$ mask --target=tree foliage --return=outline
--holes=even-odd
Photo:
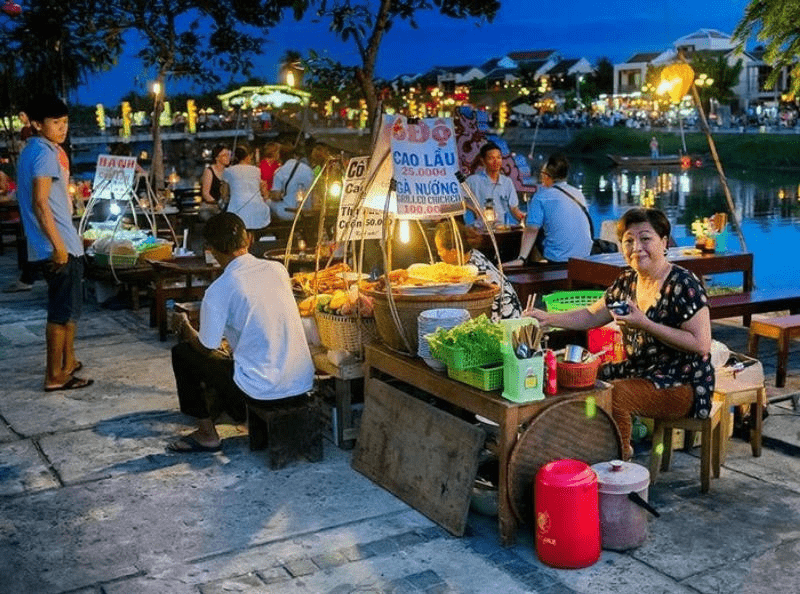
[[[714,99],[723,104],[729,104],[735,100],[736,96],[733,89],[738,84],[743,66],[743,62],[740,58],[735,64],[729,65],[724,55],[719,54],[713,55],[707,55],[702,52],[697,52],[692,58],[691,64],[697,76],[704,73],[715,82],[709,87],[698,88],[698,92],[705,105],[709,99]]]
[[[800,90],[800,0],[752,0],[745,10],[745,14],[734,32],[734,37],[739,40],[741,49],[753,37],[765,43],[764,61],[773,67],[766,84],[771,89],[778,81],[784,68],[788,69],[791,77],[791,92],[797,94]]]
[[[330,30],[337,34],[343,42],[352,42],[357,48],[361,63],[355,67],[355,75],[364,95],[371,118],[376,114],[378,99],[374,81],[377,58],[382,38],[399,19],[409,23],[413,28],[417,28],[417,16],[425,11],[435,11],[452,18],[475,18],[488,21],[492,21],[500,6],[499,0],[380,0],[376,2],[368,0],[297,0],[294,4],[296,19],[312,6],[316,6],[317,16],[330,19]]]
[[[0,63],[0,74],[4,82],[0,104],[5,113],[17,110],[32,92],[51,92],[65,97],[86,80],[87,75],[105,70],[115,65],[123,47],[120,34],[97,27],[92,16],[100,7],[98,0],[75,0],[66,3],[53,0],[32,0],[27,2],[21,14],[13,19],[5,16],[0,35],[5,53]]]

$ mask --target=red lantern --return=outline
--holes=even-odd
[[[0,8],[3,12],[9,16],[13,17],[21,15],[22,10],[21,6],[11,0],[6,0],[4,4]]]

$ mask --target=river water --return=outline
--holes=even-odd
[[[712,163],[682,171],[676,168],[628,171],[587,162],[572,162],[570,182],[580,187],[589,202],[589,209],[598,237],[603,221],[616,219],[629,207],[639,205],[654,206],[665,211],[673,227],[673,235],[678,245],[689,246],[695,244],[690,225],[694,220],[710,216],[717,212],[728,212],[723,187]],[[757,289],[784,287],[800,288],[800,173],[731,171],[726,173],[737,216],[741,223],[747,250],[754,254],[754,278]],[[741,274],[729,274],[710,279],[712,285],[741,286]],[[725,243],[729,249],[741,250],[739,239],[729,224]]]

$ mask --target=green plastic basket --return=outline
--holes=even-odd
[[[503,364],[498,365],[494,365],[471,368],[471,369],[460,370],[448,367],[448,377],[485,391],[499,390],[503,385]]]
[[[548,312],[561,312],[568,311],[585,307],[596,301],[604,295],[604,291],[600,290],[582,290],[578,291],[569,291],[555,292],[548,295],[544,295],[542,298]]]
[[[446,364],[449,370],[451,368],[459,371],[498,363],[502,361],[502,354],[499,348],[499,343],[497,353],[481,353],[477,354],[474,352],[441,344],[435,340],[429,341],[431,353],[434,357]]]

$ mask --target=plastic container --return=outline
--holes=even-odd
[[[648,511],[631,499],[628,494],[633,493],[646,502],[648,497],[649,477],[648,469],[640,465],[619,460],[594,464],[591,468],[597,475],[599,496],[601,539],[603,548],[613,550],[625,550],[635,548],[642,545],[648,537]]]
[[[503,375],[504,365],[494,364],[492,365],[479,367],[463,370],[459,370],[451,368],[447,368],[448,376],[451,378],[485,391],[491,391],[500,389],[503,385]]]
[[[544,295],[542,298],[548,312],[560,312],[573,310],[588,306],[603,296],[604,291],[600,290],[583,290],[581,291],[565,291],[555,292],[548,295]]]
[[[537,471],[534,487],[535,533],[537,555],[544,564],[559,568],[583,568],[593,564],[600,558],[601,548],[597,476],[586,463],[572,459],[562,459],[546,464]]]
[[[504,343],[502,347],[503,355],[503,397],[508,400],[519,403],[531,402],[544,399],[543,387],[544,381],[544,369],[543,356],[539,354],[526,359],[518,359],[511,349],[510,345]]]

